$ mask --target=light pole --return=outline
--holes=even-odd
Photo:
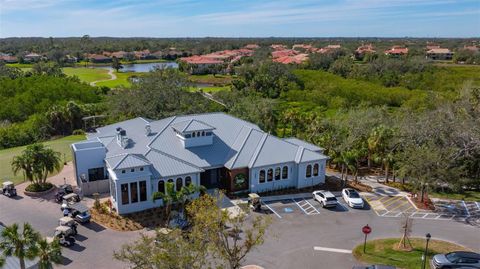
[[[429,241],[431,237],[430,233],[427,233],[426,236],[426,244],[425,251],[423,255],[423,261],[422,268],[425,269],[426,267],[427,260],[428,248]]]

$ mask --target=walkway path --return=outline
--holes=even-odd
[[[106,81],[116,80],[117,78],[116,74],[113,73],[113,69],[109,69],[108,75],[110,75],[110,79],[100,80],[95,81],[91,82],[90,83],[91,86],[96,86],[96,83]]]
[[[221,105],[225,107],[227,107],[224,103],[215,99],[212,94],[201,91],[198,91],[201,95],[208,99]]]

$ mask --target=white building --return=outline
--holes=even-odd
[[[202,114],[171,117],[156,121],[137,118],[98,128],[96,133],[88,134],[87,141],[72,144],[77,182],[85,194],[91,194],[95,192],[110,192],[112,203],[120,214],[135,212],[162,205],[160,201],[154,202],[151,197],[154,192],[165,191],[165,182],[174,182],[177,189],[189,184],[200,184],[208,188],[219,188],[231,192],[259,192],[288,187],[300,188],[322,183],[325,179],[325,164],[327,157],[322,154],[323,150],[316,146],[295,138],[281,139],[264,132],[256,125],[223,113]]]

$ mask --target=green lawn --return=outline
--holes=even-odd
[[[20,155],[27,146],[22,146],[20,147],[10,148],[8,149],[0,150],[0,181],[10,180],[16,183],[19,183],[23,181],[23,175],[19,174],[15,176],[11,170],[11,162],[14,156]],[[67,162],[72,160],[70,144],[86,139],[84,135],[73,135],[58,139],[44,142],[44,144],[50,147],[54,150],[60,152],[62,160],[65,158]]]
[[[7,64],[5,65],[11,67],[24,68],[32,68],[33,66],[33,64],[25,64],[17,63],[13,63],[11,64]]]
[[[130,73],[114,72],[117,77],[117,79],[113,80],[102,81],[95,84],[97,86],[105,86],[110,88],[114,88],[122,86],[125,87],[129,87],[132,85],[131,84],[128,80],[129,77],[134,76],[139,76],[143,73]]]
[[[476,201],[480,202],[480,191],[466,191],[463,193],[455,193],[435,192],[430,192],[429,195],[432,198],[450,199],[459,200],[472,201]]]
[[[64,69],[63,67],[63,72],[68,76],[76,76],[82,81],[89,83],[94,81],[103,80],[109,79],[110,77],[108,74],[108,70],[106,69],[94,68],[83,68],[81,67],[77,68],[69,67],[65,67]]]
[[[366,254],[363,253],[363,244],[358,245],[353,251],[353,254],[356,259],[367,264],[379,264],[395,266],[398,268],[411,269],[416,269],[421,268],[422,261],[421,258],[424,252],[425,244],[425,239],[414,238],[416,239],[410,239],[413,246],[413,250],[408,252],[406,251],[397,250],[396,248],[400,240],[399,238],[391,238],[387,239],[383,239],[367,241]],[[460,250],[464,250],[466,249],[453,243],[437,240],[430,240],[428,258],[430,260],[432,256],[437,254]]]
[[[204,75],[189,75],[189,80],[195,83],[213,84],[218,85],[223,85],[230,84],[232,80],[233,77],[230,75],[217,75],[208,74]]]

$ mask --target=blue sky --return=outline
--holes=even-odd
[[[272,36],[287,37],[345,37],[367,36],[390,37],[480,37],[480,0],[316,0],[222,0],[48,0],[0,0],[0,37],[23,36],[63,37],[83,35],[129,37],[133,36],[152,37],[200,37],[211,36],[234,37],[267,37]]]

